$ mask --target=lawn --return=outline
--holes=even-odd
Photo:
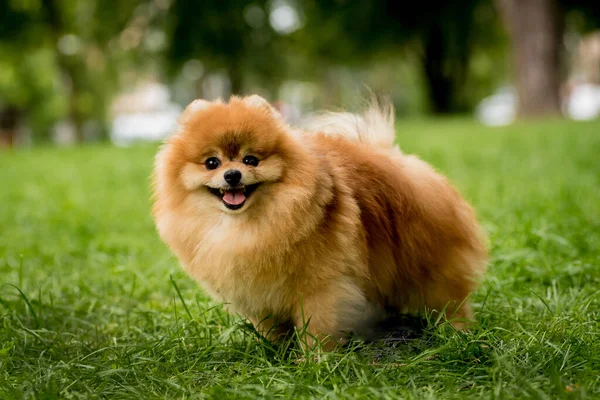
[[[475,207],[490,238],[491,259],[485,283],[473,297],[478,326],[466,334],[454,332],[447,324],[428,329],[421,338],[393,343],[352,343],[347,349],[317,358],[302,352],[293,341],[277,347],[258,339],[241,318],[227,315],[219,304],[213,302],[181,271],[174,257],[158,239],[149,212],[149,179],[155,147],[114,148],[104,144],[75,149],[36,149],[0,153],[0,399],[165,398],[404,398],[600,398],[600,122],[565,122],[521,123],[507,128],[484,128],[466,120],[445,120],[400,122],[398,140],[405,152],[418,154],[448,176]]]

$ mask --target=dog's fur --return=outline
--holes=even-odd
[[[214,297],[228,304],[229,310],[246,316],[260,332],[273,340],[283,333],[286,323],[306,328],[303,344],[313,346],[317,338],[327,350],[347,340],[348,333],[364,334],[389,313],[442,312],[460,328],[473,317],[467,297],[475,290],[485,270],[487,250],[473,210],[443,177],[418,157],[403,154],[394,144],[394,121],[392,108],[373,106],[362,116],[344,113],[327,114],[314,118],[301,129],[289,127],[265,99],[255,95],[243,98],[234,96],[228,102],[197,100],[188,106],[181,117],[181,129],[168,140],[157,156],[153,178],[155,195],[153,213],[160,236],[176,255],[188,273]],[[261,183],[239,210],[231,210],[206,187],[228,189],[222,174],[231,168],[242,172],[241,186]],[[209,156],[221,159],[220,168],[209,170],[204,164]],[[248,153],[259,158],[258,166],[245,165],[242,160]]]

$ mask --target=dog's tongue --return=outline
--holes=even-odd
[[[231,205],[238,205],[242,204],[245,200],[246,198],[244,194],[240,191],[225,191],[223,198],[224,199],[222,200]]]

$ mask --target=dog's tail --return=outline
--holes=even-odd
[[[387,101],[378,101],[373,98],[363,113],[359,114],[344,112],[326,112],[314,115],[309,117],[300,124],[302,128],[309,131],[325,133],[331,135],[340,135],[359,142],[382,148],[394,148],[395,130],[395,117],[393,105]]]

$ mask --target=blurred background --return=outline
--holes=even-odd
[[[596,0],[459,0],[413,2],[330,0],[0,0],[0,148],[39,145],[66,145],[105,140],[120,145],[162,139],[170,133],[180,112],[190,100],[226,98],[231,94],[257,93],[272,101],[291,123],[305,114],[321,108],[353,107],[367,89],[389,96],[394,101],[399,118],[447,115],[465,115],[487,125],[502,126],[525,118],[546,118],[595,119],[600,117],[600,2]]]

